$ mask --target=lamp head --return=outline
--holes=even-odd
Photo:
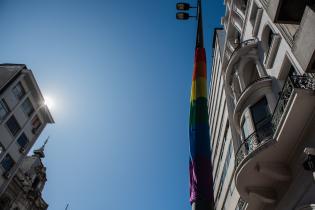
[[[190,4],[181,2],[176,4],[176,9],[179,10],[185,10],[185,11],[189,10],[190,6]]]
[[[176,14],[176,19],[181,20],[186,20],[190,18],[190,15],[188,13],[184,12],[179,12],[177,13]]]

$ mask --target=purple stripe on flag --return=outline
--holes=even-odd
[[[212,170],[211,161],[206,157],[198,156],[193,159],[190,159],[189,163],[190,179],[190,202],[193,203],[197,200],[208,201],[212,203],[213,203],[213,189]]]

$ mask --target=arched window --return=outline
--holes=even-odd
[[[264,51],[265,56],[263,57],[266,57],[267,56],[272,43],[274,34],[272,30],[269,26],[270,25],[266,25],[263,30],[261,39],[262,43],[262,47]]]

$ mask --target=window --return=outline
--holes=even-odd
[[[13,166],[14,165],[14,161],[10,155],[8,153],[3,159],[1,162],[1,166],[5,169],[6,172],[10,170]]]
[[[264,97],[254,105],[251,107],[251,111],[254,124],[255,125],[256,135],[258,142],[259,142],[263,139],[271,135],[272,135],[272,129],[271,116],[269,110],[267,101],[266,97]]]
[[[25,94],[25,91],[20,81],[18,84],[17,82],[17,85],[13,87],[12,91],[15,96],[18,100],[21,100]]]
[[[263,50],[264,50],[265,58],[265,60],[268,54],[273,40],[274,34],[273,30],[268,26],[270,25],[266,25],[263,30],[261,37],[261,42]]]
[[[32,128],[33,126],[32,133],[35,134],[37,132],[40,127],[42,123],[37,115],[32,119]]]
[[[3,98],[0,102],[0,121],[3,121],[9,112],[9,110],[8,106]]]
[[[34,111],[33,105],[32,104],[29,98],[28,98],[22,103],[21,107],[24,112],[27,116],[31,116]]]
[[[225,181],[226,175],[228,170],[231,157],[232,151],[232,145],[230,142],[229,146],[225,160],[222,172],[220,179],[220,183],[217,195],[216,200],[220,197],[222,190],[223,185]]]
[[[25,134],[23,132],[17,140],[17,143],[22,147],[20,148],[25,148],[26,146],[29,142],[29,141]]]
[[[255,125],[256,130],[258,129],[265,124],[265,120],[270,116],[270,112],[268,106],[267,100],[266,97],[264,97],[260,100],[249,109],[251,109],[251,113],[252,115],[253,121]]]
[[[232,145],[230,142],[226,157],[225,162],[223,167],[223,171],[221,177],[221,178],[223,181],[224,182],[228,169],[231,157],[232,151]]]
[[[20,130],[21,129],[20,126],[17,121],[15,117],[14,116],[13,114],[6,123],[7,126],[13,136],[17,136],[16,135]]]
[[[250,131],[249,126],[247,121],[249,120],[245,119],[244,119],[242,123],[242,128],[244,139],[245,139],[250,135]]]

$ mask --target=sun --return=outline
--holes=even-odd
[[[55,106],[54,100],[49,96],[44,96],[44,103],[49,109],[53,109]]]

